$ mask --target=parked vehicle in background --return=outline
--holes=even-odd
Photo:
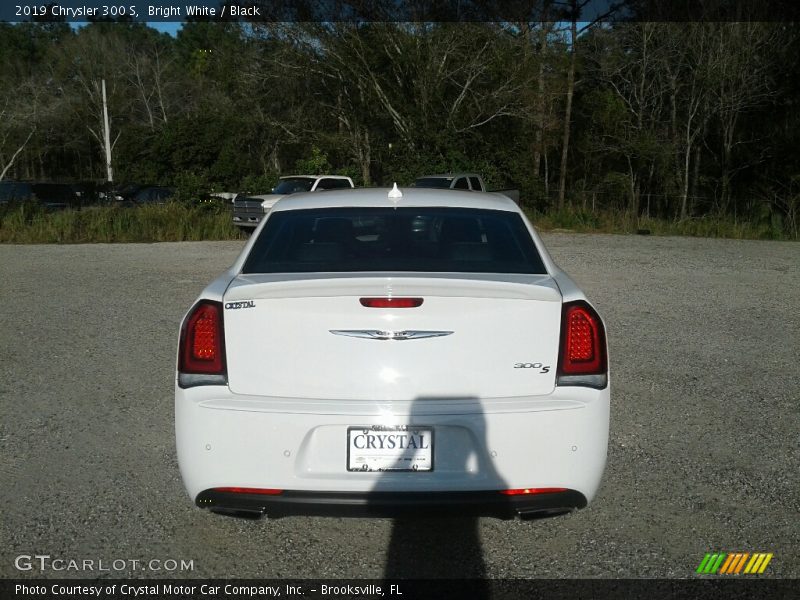
[[[21,202],[30,201],[36,198],[30,183],[5,180],[0,182],[0,204],[5,205]]]
[[[448,174],[427,175],[416,179],[412,187],[425,188],[435,188],[480,191],[486,191],[486,187],[481,176],[475,173],[452,173]]]
[[[2,181],[0,185],[0,203],[5,204],[25,202],[35,202],[47,210],[52,211],[65,209],[69,207],[80,207],[80,200],[70,185],[63,184]]]
[[[133,197],[133,202],[135,205],[164,204],[168,202],[175,194],[175,190],[172,188],[155,186],[141,188]]]
[[[34,193],[39,202],[48,210],[62,210],[68,208],[75,208],[80,207],[80,199],[70,185],[65,184],[47,183],[33,183],[32,188]]]
[[[114,185],[106,193],[105,201],[109,204],[115,204],[123,206],[134,206],[134,198],[139,191],[145,187],[140,184],[132,183],[125,183],[123,184]]]
[[[97,204],[103,200],[105,196],[103,185],[93,181],[85,181],[68,185],[77,198],[78,202],[77,208],[80,208]]]
[[[487,190],[486,186],[481,176],[476,173],[451,173],[447,174],[427,175],[416,179],[412,187],[421,188],[435,188],[499,193],[512,199],[515,203],[519,205],[520,201],[519,189]]]
[[[270,211],[275,203],[285,196],[300,192],[309,192],[338,189],[355,188],[351,177],[331,175],[298,175],[281,177],[277,186],[268,194],[240,194],[233,200],[233,223],[242,229],[254,229]]]
[[[238,194],[234,192],[211,192],[200,202],[207,203],[219,203],[225,205],[230,204],[232,205],[234,200]]]

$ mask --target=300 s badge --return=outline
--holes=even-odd
[[[537,362],[534,363],[515,363],[514,368],[517,369],[540,369],[539,374],[545,374],[550,371],[550,366]]]

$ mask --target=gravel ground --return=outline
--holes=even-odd
[[[205,284],[234,260],[242,242],[63,246],[0,246],[0,483],[0,577],[41,576],[332,577],[689,577],[707,551],[758,551],[775,553],[766,575],[799,578],[800,453],[798,415],[800,245],[789,243],[595,235],[549,234],[544,239],[557,262],[573,276],[599,308],[608,325],[612,371],[612,421],[608,465],[599,495],[589,508],[567,516],[527,522],[486,519],[415,520],[304,518],[252,521],[217,516],[195,508],[182,488],[174,451],[172,382],[177,331],[181,316]],[[104,573],[16,571],[13,560],[20,555],[44,554],[64,559],[193,560],[194,570],[176,573],[123,569]]]

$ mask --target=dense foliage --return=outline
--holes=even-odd
[[[106,178],[101,83],[106,82],[115,181],[176,185],[182,190],[266,191],[278,175],[325,170],[353,176],[360,185],[408,183],[423,173],[460,170],[480,171],[492,186],[517,185],[528,208],[544,213],[617,214],[641,223],[653,218],[683,222],[712,218],[750,225],[768,236],[797,238],[800,203],[800,117],[797,108],[800,77],[800,27],[789,23],[561,23],[270,23],[256,24],[187,22],[174,38],[137,23],[95,23],[75,29],[64,23],[0,24],[0,178],[61,181],[100,180]]]

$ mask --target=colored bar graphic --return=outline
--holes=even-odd
[[[754,569],[757,569],[757,565],[763,560],[763,556],[760,552],[755,554],[753,554],[744,571],[744,574],[749,574],[755,572]]]
[[[732,562],[730,567],[728,570],[728,575],[733,575],[736,571],[741,565],[744,557],[744,552],[736,552],[736,559]]]
[[[712,574],[716,573],[726,556],[726,553],[712,553],[714,554],[707,553],[696,570],[696,573],[707,574]]]
[[[773,555],[772,553],[767,553],[758,571],[758,575],[759,574],[763,573],[771,559],[772,559]]]
[[[735,555],[733,554],[728,554],[727,560],[725,562],[722,567],[721,572],[721,573],[725,573],[729,567],[732,562]]]
[[[741,553],[731,553],[732,558],[727,567],[727,568],[721,571],[721,574],[728,574],[732,573],[736,566],[741,556]]]
[[[704,573],[707,565],[710,562],[711,554],[707,553],[706,552],[705,556],[696,570],[696,573]]]
[[[749,553],[743,553],[737,565],[735,572],[735,574],[739,574],[742,569],[743,568],[746,561],[749,556]]]
[[[716,573],[725,558],[726,554],[724,553],[720,553],[710,572],[712,574]]]
[[[702,574],[762,574],[773,557],[773,553],[761,553],[736,552],[732,553],[706,553],[703,559],[697,568],[695,573]]]

